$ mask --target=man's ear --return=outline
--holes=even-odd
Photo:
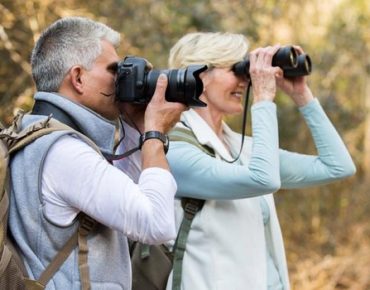
[[[82,94],[84,86],[82,80],[82,75],[84,71],[80,66],[73,66],[70,70],[69,72],[71,83],[74,89],[80,94]]]

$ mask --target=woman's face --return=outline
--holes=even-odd
[[[228,68],[215,68],[203,73],[202,78],[204,89],[202,98],[207,103],[208,109],[213,111],[214,113],[225,114],[240,114],[243,110],[242,99],[245,95],[247,83],[246,79],[240,77],[236,77],[232,70]]]

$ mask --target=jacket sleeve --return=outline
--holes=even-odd
[[[276,105],[271,102],[262,102],[252,107],[252,117],[253,143],[251,156],[249,164],[245,165],[240,165],[236,163],[231,164],[208,155],[195,146],[185,142],[171,142],[169,151],[167,155],[172,172],[178,185],[177,197],[189,197],[203,199],[236,199],[256,196],[270,193],[278,190],[280,186],[277,121],[276,112]]]
[[[308,104],[300,109],[301,112],[311,132],[316,148],[318,155],[311,155],[301,154],[284,150],[280,150],[280,172],[282,188],[299,188],[328,183],[340,179],[353,175],[357,171],[351,157],[344,143],[331,122],[323,110],[317,99],[315,99]]]

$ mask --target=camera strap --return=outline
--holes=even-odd
[[[141,149],[141,146],[137,146],[137,147],[131,149],[122,154],[112,154],[104,153],[105,158],[109,161],[114,161],[122,159],[128,156]]]
[[[251,81],[248,84],[247,91],[246,91],[244,107],[243,112],[242,130],[241,133],[242,137],[241,138],[241,143],[240,150],[237,156],[234,160],[229,161],[227,160],[223,160],[228,163],[232,163],[236,162],[239,158],[242,152],[243,146],[244,145],[245,133],[247,118],[247,114],[249,99],[251,84],[252,86]]]

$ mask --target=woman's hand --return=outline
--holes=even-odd
[[[264,48],[258,48],[254,50],[250,53],[250,68],[249,70],[252,83],[253,95],[253,99],[254,103],[265,100],[273,101],[276,95],[276,76],[282,75],[283,73],[281,68],[272,66],[272,59],[274,55],[280,47],[280,45],[273,46],[269,46]]]
[[[302,76],[289,78],[284,78],[282,74],[277,74],[276,77],[278,87],[285,93],[292,98],[293,101],[300,107],[305,105],[311,101],[315,97],[313,97],[312,93],[307,84],[306,77]],[[300,46],[294,46],[294,48],[299,54],[303,54],[304,52]]]

